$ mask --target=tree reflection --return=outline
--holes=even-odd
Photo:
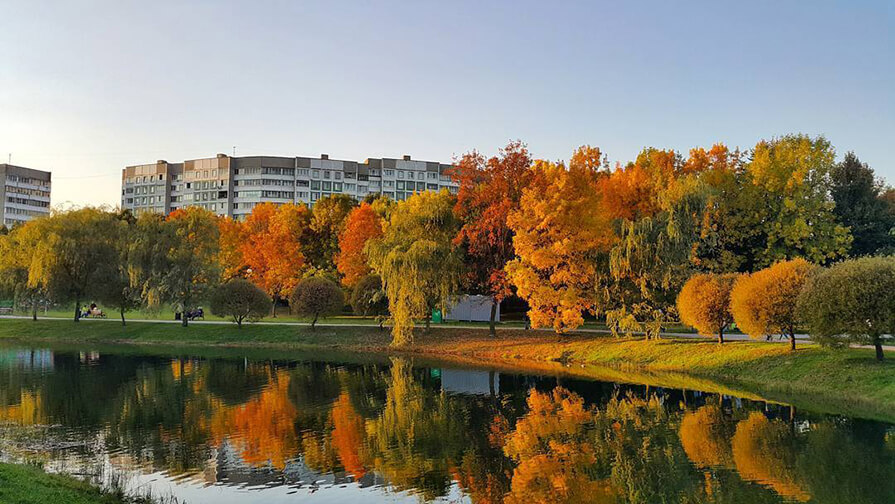
[[[732,441],[732,452],[737,471],[742,478],[771,487],[779,494],[792,500],[803,502],[809,500],[810,496],[797,481],[794,469],[796,455],[794,442],[789,425],[779,420],[770,420],[761,412],[755,411],[737,425]]]

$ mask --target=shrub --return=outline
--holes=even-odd
[[[741,276],[735,283],[731,293],[731,311],[738,327],[755,339],[774,333],[789,335],[792,350],[795,350],[795,329],[798,322],[796,311],[796,301],[806,281],[816,267],[803,259],[777,262],[770,267],[751,274]]]
[[[269,299],[266,293],[249,281],[242,279],[234,279],[223,284],[213,291],[211,298],[211,310],[216,316],[231,317],[240,329],[243,321],[256,321],[262,319],[269,310]]]
[[[388,315],[388,299],[383,289],[381,278],[378,275],[372,274],[363,277],[357,281],[351,294],[350,303],[355,314],[366,317],[369,316],[374,316],[379,320],[381,328],[385,315]]]
[[[321,277],[309,277],[300,281],[293,291],[291,299],[291,306],[293,313],[303,316],[309,316],[313,317],[311,324],[313,330],[319,317],[337,314],[341,311],[344,305],[344,294],[339,285],[328,279]]]
[[[895,256],[884,257],[869,257],[845,261],[823,270],[810,278],[798,299],[798,311],[809,327],[812,338],[824,345],[840,346],[848,341],[875,346],[877,360],[883,360],[882,334],[895,334]]]
[[[719,344],[724,342],[723,336],[724,328],[734,321],[730,309],[730,301],[731,291],[738,274],[697,274],[689,278],[682,288],[677,298],[677,307],[682,322],[695,328],[703,335],[717,335]]]

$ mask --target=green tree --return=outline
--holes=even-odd
[[[765,240],[764,248],[757,255],[758,266],[768,266],[778,261],[800,257],[817,264],[827,263],[846,255],[852,239],[847,228],[838,223],[833,211],[835,205],[830,195],[830,173],[834,165],[834,151],[830,143],[823,137],[812,138],[805,135],[789,135],[771,140],[759,142],[752,151],[752,159],[745,165],[750,182],[762,190],[759,195],[764,213],[762,230]]]
[[[459,227],[453,213],[454,197],[444,190],[439,193],[429,192],[417,193],[399,204],[392,212],[383,236],[368,243],[366,250],[372,268],[382,279],[389,302],[393,323],[393,345],[399,346],[412,343],[414,319],[425,318],[427,330],[432,310],[439,306],[443,308],[457,292],[462,260],[452,241]]]
[[[314,330],[318,317],[338,314],[344,306],[344,293],[337,283],[323,277],[309,277],[302,280],[296,285],[291,298],[291,307],[293,312],[301,316],[312,316],[311,328]]]
[[[47,218],[37,221],[41,238],[34,251],[29,272],[29,286],[45,290],[50,296],[58,301],[74,301],[74,321],[79,321],[81,313],[81,302],[97,294],[99,288],[106,279],[108,268],[118,263],[119,258],[113,237],[119,222],[114,214],[97,208],[87,208],[57,213]]]
[[[842,162],[835,164],[831,171],[831,194],[835,204],[834,213],[842,225],[848,226],[854,239],[851,248],[851,255],[856,256],[871,255],[881,249],[895,245],[895,236],[891,232],[895,226],[895,208],[883,196],[886,190],[884,183],[876,177],[873,169],[861,162],[853,152],[848,152]]]
[[[125,313],[130,310],[139,308],[142,301],[139,289],[132,281],[131,275],[135,251],[132,244],[136,233],[136,220],[128,210],[117,214],[118,223],[114,227],[110,227],[110,233],[107,237],[113,245],[117,255],[116,260],[102,267],[102,280],[97,287],[96,296],[102,304],[114,308],[119,312],[122,325],[126,325]]]
[[[377,275],[371,274],[363,277],[356,283],[351,293],[349,302],[355,314],[366,317],[371,316],[376,317],[380,324],[381,329],[384,317],[388,315],[388,298],[383,288],[381,278]]]
[[[195,309],[199,303],[218,282],[220,277],[219,249],[219,229],[216,216],[208,211],[194,206],[172,212],[166,219],[152,214],[144,214],[138,221],[137,235],[134,240],[134,284],[139,287],[143,301],[151,307],[157,307],[163,302],[168,302],[178,311],[184,314],[182,321],[183,328],[188,326],[187,313]]]
[[[262,319],[268,310],[268,300],[267,293],[252,283],[244,279],[236,278],[221,285],[214,290],[210,299],[211,309],[214,314],[232,318],[240,329],[244,321],[256,321]]]
[[[821,271],[809,278],[798,300],[798,311],[809,326],[812,338],[824,344],[838,346],[844,342],[853,342],[875,346],[877,360],[883,360],[882,335],[895,333],[895,263],[895,256],[859,258],[842,262]]]

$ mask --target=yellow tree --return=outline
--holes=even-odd
[[[246,267],[242,252],[242,247],[246,237],[245,227],[243,223],[228,217],[219,219],[220,247],[219,261],[222,274],[222,280],[225,281],[235,278],[244,276]]]
[[[269,203],[262,203],[254,207],[252,212],[245,222],[243,231],[244,237],[241,248],[241,254],[247,278],[265,291],[271,299],[271,315],[276,316],[275,310],[278,299],[289,296],[306,271],[306,262],[302,251],[302,241],[307,232],[311,216],[307,207],[303,204],[297,205],[290,204],[279,206]]]
[[[679,315],[682,322],[695,328],[703,335],[717,335],[719,345],[724,342],[724,329],[733,322],[733,317],[730,311],[730,294],[738,275],[734,274],[695,274],[687,280],[677,297],[677,306]]]
[[[47,218],[38,220],[37,224],[41,238],[34,249],[29,270],[29,287],[43,289],[58,301],[74,301],[74,320],[78,321],[80,317],[80,303],[98,292],[111,267],[117,267],[119,258],[113,237],[119,222],[114,213],[97,208],[86,208],[57,213]]]
[[[811,496],[796,479],[795,474],[796,454],[790,427],[780,420],[769,420],[763,413],[755,411],[737,425],[736,431],[731,440],[733,458],[737,471],[743,479],[756,482],[769,487],[788,500],[803,502],[811,500]]]
[[[600,178],[601,154],[598,148],[583,147],[575,154],[568,168],[563,164],[539,160],[534,163],[531,183],[524,189],[519,207],[508,215],[509,226],[514,234],[513,242],[517,257],[506,265],[506,271],[511,283],[517,287],[518,295],[530,304],[529,316],[534,327],[552,326],[558,333],[575,328],[583,323],[583,312],[593,309],[594,283],[597,255],[607,250],[613,239],[609,220],[604,213],[597,211],[600,206],[600,195],[596,190],[596,182]]]
[[[0,235],[0,288],[13,296],[13,307],[26,303],[31,309],[33,320],[37,321],[37,309],[39,301],[45,295],[43,289],[38,285],[29,285],[29,273],[34,254],[42,238],[39,221],[29,221],[23,225],[14,227],[6,234]]]
[[[775,333],[786,334],[790,338],[791,350],[795,350],[795,329],[798,322],[796,306],[798,297],[809,277],[817,267],[802,259],[779,262],[770,267],[748,275],[744,275],[737,279],[731,292],[731,312],[739,328],[754,338],[758,338]]]
[[[415,194],[395,207],[382,237],[370,240],[365,250],[374,271],[381,277],[389,302],[393,325],[393,345],[400,346],[412,343],[414,319],[425,318],[427,330],[432,310],[438,307],[443,309],[457,291],[462,262],[460,255],[452,242],[459,227],[453,213],[454,198],[447,190],[437,193],[428,191]]]

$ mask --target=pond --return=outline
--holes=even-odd
[[[895,503],[895,425],[880,422],[797,410],[789,406],[704,392],[416,361],[405,357],[367,356],[245,356],[238,349],[200,357],[185,350],[0,346],[0,458],[16,461],[39,460],[50,470],[74,473],[110,484],[113,480],[131,490],[191,503],[366,502],[536,502]]]

